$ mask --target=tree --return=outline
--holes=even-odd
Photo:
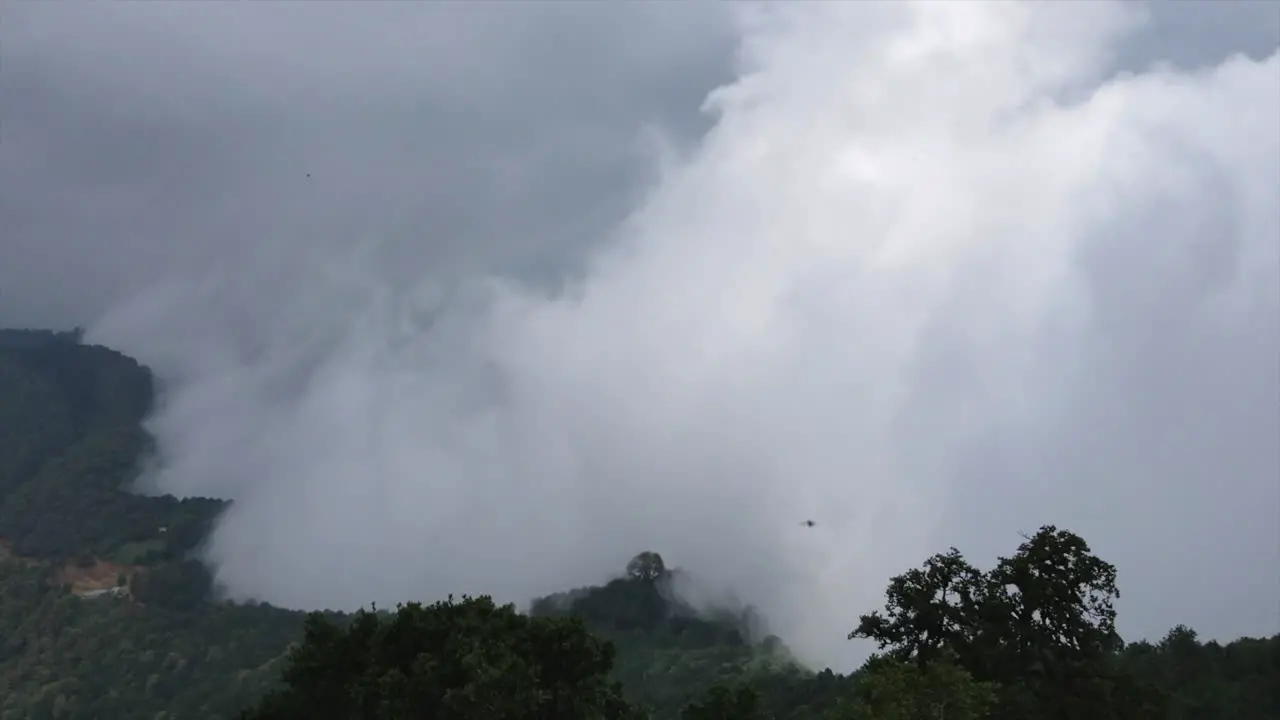
[[[718,684],[710,688],[704,700],[687,705],[681,714],[682,720],[768,720],[769,716],[762,707],[760,695],[749,685],[741,684],[733,686]]]
[[[1105,717],[1142,717],[1153,702],[1146,688],[1115,671],[1114,655],[1122,645],[1115,628],[1114,599],[1118,597],[1115,567],[1093,555],[1087,543],[1075,534],[1046,525],[1020,545],[1014,556],[999,559],[996,567],[985,575],[969,565],[955,548],[890,581],[884,615],[876,611],[861,617],[859,626],[849,636],[873,639],[894,661],[912,660],[923,669],[946,651],[953,653],[958,665],[979,681],[1000,684],[1001,717],[1037,716],[1046,718]]]
[[[662,557],[655,552],[645,551],[637,555],[628,563],[626,570],[627,576],[633,579],[654,582],[666,575],[667,571]]]
[[[956,548],[952,547],[945,553],[927,559],[922,568],[910,570],[891,579],[886,595],[885,615],[876,611],[860,617],[860,624],[848,637],[875,639],[880,650],[887,650],[889,657],[899,660],[914,659],[921,663],[930,662],[944,647],[965,657],[977,639],[985,602],[990,592],[989,580],[967,562]]]
[[[533,618],[517,613],[513,605],[497,606],[489,597],[451,599],[425,607],[416,603],[400,606],[394,615],[359,611],[345,631],[318,614],[307,617],[304,642],[290,653],[283,677],[285,688],[266,697],[255,709],[242,715],[243,720],[405,719],[415,718],[490,718],[494,720],[609,720],[638,717],[622,699],[620,686],[608,678],[614,658],[613,646],[590,635],[579,619],[558,617]]]
[[[185,560],[180,562],[165,563],[151,568],[148,572],[135,575],[130,583],[132,595],[139,601],[147,605],[181,611],[200,611],[212,592],[213,580],[210,569],[198,560]]]
[[[1047,526],[1022,543],[1013,557],[1000,559],[995,569],[989,574],[990,592],[988,600],[995,618],[1003,619],[1004,641],[1017,650],[1016,656],[1022,664],[1038,667],[1047,672],[1064,663],[1087,662],[1112,655],[1123,646],[1115,627],[1114,600],[1119,597],[1114,566],[1094,556],[1085,540],[1070,532]]]
[[[995,700],[994,684],[975,681],[971,675],[958,664],[955,654],[948,650],[942,650],[929,663],[921,664],[874,656],[855,677],[852,696],[841,702],[829,716],[830,720],[973,720],[985,717]]]

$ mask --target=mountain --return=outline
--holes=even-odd
[[[235,717],[272,690],[280,690],[301,657],[290,648],[309,647],[304,627],[353,628],[365,614],[308,614],[260,604],[216,600],[209,572],[194,556],[226,502],[220,499],[140,496],[129,491],[153,448],[144,423],[156,397],[150,370],[115,350],[83,344],[79,333],[0,329],[0,720],[39,718],[176,720]],[[983,606],[980,630],[960,633],[937,649],[911,645],[911,629],[895,618],[865,619],[859,633],[886,641],[886,654],[851,676],[804,669],[750,607],[695,608],[682,601],[681,583],[696,582],[696,575],[666,567],[658,553],[642,552],[613,579],[532,601],[528,618],[578,618],[590,634],[617,648],[608,665],[630,703],[655,718],[925,717],[928,698],[945,697],[954,718],[983,716],[962,708],[1028,702],[1068,709],[1069,704],[1043,694],[1067,686],[1028,676],[1020,666],[997,667],[1008,647],[1032,636],[998,618],[999,603]],[[1101,634],[1089,682],[1096,684],[1099,667],[1125,683],[1108,682],[1106,704],[1127,703],[1116,688],[1135,688],[1156,714],[1112,713],[1113,717],[1280,719],[1280,637],[1201,643],[1189,628],[1178,627],[1160,642],[1111,647]],[[899,592],[953,573],[976,575],[955,554],[893,580]],[[918,590],[915,619],[926,618],[931,594]],[[1045,541],[1072,542],[1070,534],[1048,533]],[[1077,717],[1065,709],[1044,717]],[[398,615],[379,612],[391,624]],[[1050,655],[1063,650],[1049,642]]]
[[[230,718],[276,684],[287,647],[301,639],[305,614],[262,604],[213,601],[210,574],[193,555],[226,503],[221,499],[142,496],[129,491],[152,447],[143,423],[155,399],[154,381],[149,369],[113,349],[81,344],[79,334],[34,330],[0,330],[0,718]],[[755,672],[776,666],[797,672],[777,641],[749,642],[749,615],[706,619],[649,585],[625,578],[533,602],[535,615],[585,611],[591,627],[620,645],[617,673],[641,700],[671,715],[718,679],[738,669]],[[332,612],[333,621],[344,624],[347,616]]]

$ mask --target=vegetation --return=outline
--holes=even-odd
[[[1051,526],[1042,528],[984,573],[953,548],[890,580],[884,609],[861,616],[849,637],[874,640],[880,652],[850,676],[802,668],[749,605],[709,611],[681,603],[677,589],[690,578],[653,552],[641,553],[609,582],[534,600],[527,615],[483,597],[351,614],[299,613],[257,603],[234,604],[212,598],[209,573],[193,556],[224,504],[217,499],[145,497],[128,492],[151,446],[142,422],[155,400],[151,373],[136,362],[109,349],[82,345],[78,333],[0,330],[0,720],[36,718],[165,720],[242,717],[249,720],[350,718],[625,719],[635,718],[833,720],[1154,718],[1171,720],[1280,719],[1280,637],[1205,643],[1181,625],[1157,642],[1123,643],[1115,628],[1116,571],[1075,534]]]
[[[78,345],[78,335],[30,331],[0,331],[0,446],[0,535],[17,555],[51,561],[96,557],[127,565],[177,562],[199,545],[224,502],[205,498],[143,497],[127,491],[151,442],[141,422],[151,409],[154,391],[151,373],[135,361],[107,348]]]
[[[622,687],[609,677],[615,647],[591,635],[580,619],[521,615],[512,605],[496,606],[490,598],[466,599],[456,603],[451,599],[425,607],[419,604],[402,605],[395,615],[384,618],[373,612],[359,612],[345,630],[318,615],[308,618],[304,642],[290,653],[284,673],[285,687],[268,695],[255,710],[244,715],[247,720],[274,720],[338,718],[476,718],[548,720],[637,717],[622,698]]]

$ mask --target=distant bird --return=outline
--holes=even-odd
[[[806,520],[801,523],[801,525],[808,527],[814,527],[816,524],[816,522],[812,520]]]

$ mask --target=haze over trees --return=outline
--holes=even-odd
[[[528,614],[481,596],[423,604],[410,597],[396,610],[305,614],[256,603],[218,601],[207,570],[192,556],[224,503],[218,499],[137,496],[127,491],[152,443],[141,423],[153,404],[154,382],[148,369],[108,348],[84,346],[76,333],[0,330],[0,719],[343,718],[615,718],[904,720],[977,718],[1255,720],[1280,718],[1280,637],[1201,643],[1194,630],[1179,625],[1158,641],[1125,643],[1117,633],[1115,605],[1123,579],[1075,533],[1043,526],[983,571],[953,547],[889,580],[883,609],[851,608],[849,638],[872,640],[880,651],[851,675],[805,668],[790,655],[783,638],[761,634],[762,621],[750,607],[697,609],[679,599],[678,584],[699,570],[671,568],[655,550],[642,551],[611,580],[533,600]]]

